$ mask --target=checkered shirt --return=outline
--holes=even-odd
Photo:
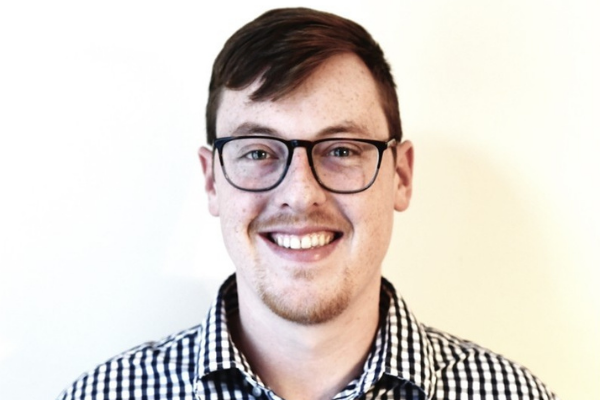
[[[475,344],[419,324],[410,312],[403,300],[398,298],[391,283],[383,279],[380,304],[381,324],[361,374],[335,396],[335,400],[358,399],[445,399],[504,399],[532,399],[557,399],[543,384],[526,369]],[[159,342],[151,342],[132,349],[112,359],[83,375],[60,395],[56,400],[113,400],[130,399],[141,400],[168,399],[191,400],[209,399],[280,400],[279,396],[267,387],[252,370],[248,362],[232,341],[227,328],[227,318],[239,311],[236,282],[234,274],[223,285],[203,324],[171,336]]]

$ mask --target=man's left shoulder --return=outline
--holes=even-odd
[[[526,368],[510,360],[503,356],[472,342],[429,327],[423,327],[433,348],[436,376],[436,386],[437,398],[460,398],[464,395],[483,398],[528,399],[553,400],[558,398],[547,388],[545,384]]]

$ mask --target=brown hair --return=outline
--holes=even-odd
[[[370,71],[377,85],[381,103],[387,120],[390,137],[394,137],[400,142],[402,134],[398,103],[395,84],[389,66],[380,47],[363,27],[352,21],[332,14],[305,8],[285,8],[268,11],[244,26],[232,35],[226,43],[214,62],[209,89],[209,95],[206,111],[207,142],[211,145],[216,137],[216,116],[220,100],[220,95],[223,89],[242,90],[260,78],[261,84],[251,97],[252,101],[277,100],[290,93],[299,86],[325,61],[332,56],[343,53],[353,53],[360,57]]]

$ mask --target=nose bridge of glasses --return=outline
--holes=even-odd
[[[315,142],[304,140],[291,140],[286,142],[289,152],[285,175],[287,176],[291,172],[297,174],[299,168],[303,174],[310,176],[309,179],[314,180],[316,184],[321,184],[316,174],[313,163],[312,150]],[[301,152],[295,155],[296,151],[294,151],[299,148],[304,148],[304,156],[302,156]],[[294,162],[294,158],[296,158],[296,166],[291,166]],[[308,172],[306,169],[308,166]]]
[[[314,143],[310,141],[304,140],[294,139],[296,140],[291,140],[287,142],[288,147],[289,151],[288,162],[288,168],[290,164],[291,165],[294,155],[296,148],[304,148],[308,164],[312,170],[313,166],[312,150]]]

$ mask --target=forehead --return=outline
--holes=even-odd
[[[240,126],[264,126],[269,132],[285,138],[306,139],[314,139],[323,132],[335,131],[332,127],[348,126],[361,127],[354,131],[342,133],[384,140],[389,136],[385,117],[376,84],[369,70],[355,54],[344,54],[331,57],[325,62],[294,91],[277,101],[251,101],[250,96],[259,87],[259,80],[242,90],[223,90],[217,116],[217,137],[222,137],[240,134]]]

